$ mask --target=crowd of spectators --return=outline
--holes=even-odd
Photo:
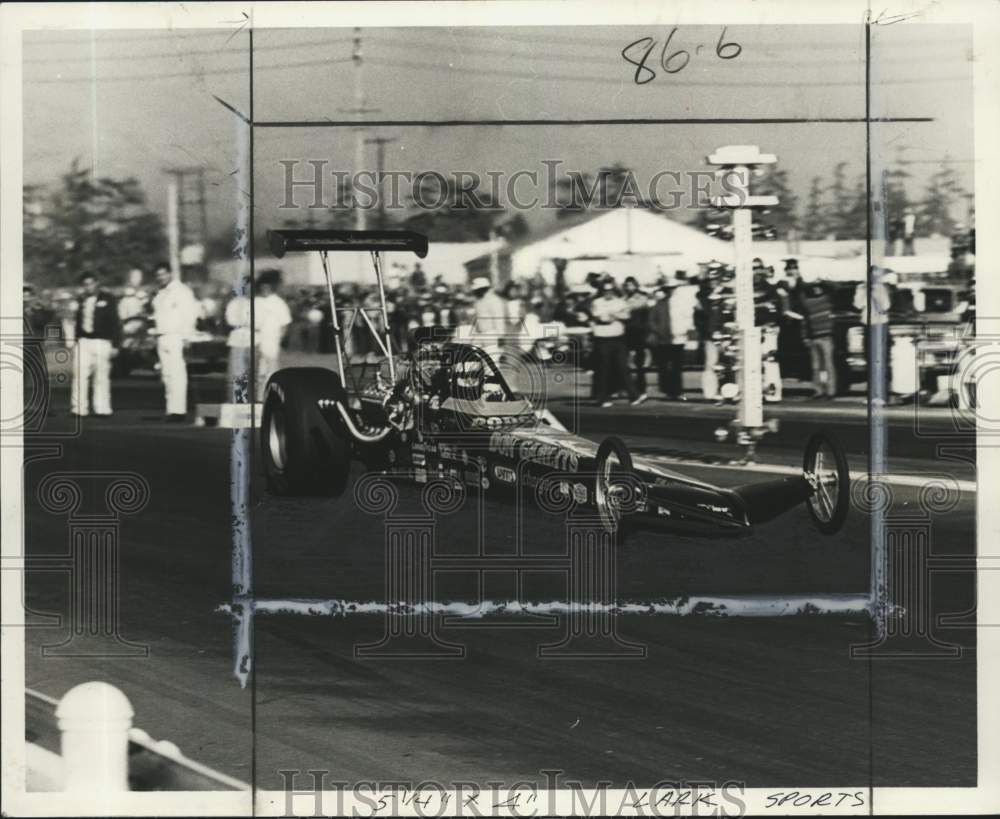
[[[494,288],[488,279],[478,278],[464,285],[447,284],[439,277],[429,280],[418,265],[410,276],[387,287],[386,295],[390,334],[396,351],[409,351],[416,328],[434,329],[443,337],[474,339],[499,357],[528,357],[545,363],[562,343],[578,365],[592,372],[593,398],[605,407],[622,393],[635,405],[648,399],[651,370],[661,396],[667,400],[685,400],[684,369],[701,367],[701,390],[705,399],[720,402],[734,398],[738,352],[735,345],[735,299],[732,267],[713,261],[701,265],[695,276],[679,270],[644,287],[632,276],[620,283],[607,273],[595,271],[573,286],[554,284],[538,276]],[[788,259],[780,275],[757,259],[754,263],[755,320],[761,331],[765,400],[777,401],[782,399],[781,349],[808,350],[812,364],[811,381],[816,396],[832,396],[837,390],[832,344],[832,303],[824,285],[803,283],[796,259]],[[377,329],[382,331],[378,293],[372,285],[339,282],[334,288],[340,321],[345,330],[345,354],[353,360],[380,355],[369,329],[355,308],[363,308]],[[301,350],[334,351],[330,308],[325,288],[301,288],[286,294],[293,317],[288,344]]]
[[[700,369],[700,391],[706,400],[722,402],[736,398],[739,359],[732,266],[710,260],[691,273],[682,269],[643,286],[632,276],[620,282],[607,273],[592,271],[576,285],[547,281],[541,275],[497,286],[481,277],[462,285],[447,284],[440,276],[430,277],[419,266],[388,283],[385,294],[390,336],[397,354],[410,351],[417,328],[433,329],[441,336],[475,340],[499,358],[528,358],[544,364],[556,357],[592,372],[593,399],[606,407],[620,394],[636,405],[648,399],[652,376],[663,400],[686,400],[684,370]],[[780,272],[756,259],[753,263],[755,322],[759,332],[764,400],[781,401],[783,370],[810,384],[815,397],[833,397],[846,387],[838,382],[843,342],[834,318],[845,307],[830,284],[803,281],[795,258],[788,258]],[[285,287],[281,294],[289,313],[280,346],[287,349],[330,354],[335,349],[331,310],[326,287]],[[347,359],[355,361],[382,356],[368,324],[383,332],[379,295],[373,283],[337,282],[334,291]],[[200,308],[196,326],[202,334],[233,337],[234,298],[225,284],[206,282],[190,285]],[[25,316],[35,327],[70,319],[78,308],[79,294],[69,289],[38,291],[25,286]],[[150,296],[135,270],[123,286],[107,286],[118,300],[123,333],[141,332]],[[854,323],[867,324],[865,286],[853,286],[848,305]],[[277,341],[268,345],[268,359],[276,359]]]

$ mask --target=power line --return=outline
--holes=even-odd
[[[628,65],[621,55],[622,44],[618,43],[615,48],[609,47],[609,55],[542,53],[514,53],[502,47],[474,46],[470,49],[459,52],[455,55],[462,58],[475,57],[481,54],[502,56],[519,60],[534,60],[564,62],[577,62],[591,64]],[[743,54],[733,63],[742,67],[760,69],[774,67],[785,67],[826,69],[832,65],[864,65],[864,56],[859,53],[856,58],[825,59],[822,63],[810,64],[804,60],[770,59],[763,57],[756,59],[747,59]],[[390,34],[373,37],[371,43],[376,46],[385,41],[404,48],[427,48],[440,47],[441,43],[427,40],[419,41],[410,36],[397,37]],[[876,64],[910,64],[927,61],[925,57],[895,56],[876,59]],[[966,61],[966,56],[960,55],[950,61]],[[683,49],[690,53],[696,48],[697,43]],[[654,68],[658,63],[655,57],[647,62]],[[938,59],[937,63],[949,61]],[[557,41],[551,45],[561,45]]]
[[[664,38],[670,26],[650,26],[630,25],[617,27],[625,30],[620,39],[605,39],[563,36],[557,33],[537,34],[524,33],[525,26],[513,32],[510,27],[451,27],[446,33],[454,38],[474,38],[527,43],[543,43],[551,47],[562,45],[577,45],[587,47],[602,47],[619,51],[625,45],[643,36]],[[780,41],[756,42],[755,47],[768,50],[798,48],[806,50],[856,48],[863,61],[863,48],[860,42],[840,42],[828,39],[814,40],[796,40],[789,38]],[[929,38],[893,40],[879,43],[878,48],[913,47],[917,46],[934,47],[953,46],[953,41],[935,37]],[[727,40],[736,40],[746,47],[750,47],[749,41],[743,40],[733,29],[727,33]],[[701,25],[702,29],[713,28],[713,35],[723,28]],[[693,27],[679,27],[679,33],[690,31]],[[569,26],[549,27],[550,31],[569,28]],[[434,29],[420,29],[421,34]],[[382,29],[370,29],[374,34]],[[573,27],[573,31],[579,31],[581,27]],[[692,49],[698,44],[692,43]]]
[[[210,69],[183,72],[163,73],[156,73],[135,75],[99,76],[64,78],[26,79],[24,83],[39,84],[70,83],[119,82],[169,79],[183,77],[201,77],[207,75],[240,74],[248,74],[247,67],[243,66],[234,68]],[[257,65],[254,70],[282,70],[296,68],[319,66],[327,66],[351,62],[351,57],[337,59],[300,61],[269,65]]]
[[[80,62],[119,62],[163,58],[179,58],[193,56],[246,57],[245,49],[224,51],[217,48],[185,51],[165,51],[139,54],[117,55],[104,54],[95,56],[81,55],[67,57],[55,56],[27,58],[23,60],[23,64],[42,64]],[[349,37],[335,40],[311,40],[293,44],[255,46],[255,50],[258,54],[263,51],[281,51],[309,47],[338,45],[352,42]]]
[[[24,39],[23,44],[27,46],[71,45],[89,45],[99,39],[94,35],[99,33],[101,41],[114,42],[149,42],[162,41],[181,36],[185,39],[231,36],[233,29],[219,28],[210,30],[200,29],[165,29],[124,36],[119,36],[119,31],[111,29],[80,29],[76,31],[82,36],[48,39],[36,39],[32,37]]]
[[[379,67],[394,68],[408,68],[440,71],[451,70],[461,74],[473,74],[547,82],[551,81],[584,82],[596,84],[627,85],[632,83],[631,73],[626,71],[621,78],[587,76],[570,74],[557,74],[539,71],[518,71],[510,69],[488,69],[404,60],[385,61],[376,58],[369,63]],[[777,81],[767,78],[756,80],[717,81],[680,80],[674,75],[660,83],[662,88],[693,87],[751,87],[755,86],[778,87],[842,87],[864,86],[863,79],[851,80],[821,80]],[[927,78],[911,78],[881,82],[877,85],[926,84],[945,82],[969,82],[970,76],[943,77],[935,76]],[[623,68],[628,68],[627,64],[623,63]]]

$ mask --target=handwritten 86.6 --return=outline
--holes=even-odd
[[[657,77],[657,67],[665,74],[676,74],[685,69],[692,59],[692,48],[694,56],[700,55],[705,47],[705,44],[694,44],[687,49],[679,47],[678,27],[673,27],[662,44],[656,38],[647,36],[634,41],[623,48],[621,55],[627,62],[635,67],[634,82],[640,85],[648,83]],[[714,47],[715,57],[725,60],[736,59],[742,52],[742,48],[738,43],[726,40],[726,30],[724,26]]]

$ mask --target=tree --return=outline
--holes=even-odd
[[[771,225],[780,239],[787,238],[790,231],[797,229],[798,225],[797,207],[798,197],[793,193],[789,184],[787,170],[778,169],[770,165],[761,178],[751,181],[750,191],[754,195],[773,195],[778,197],[778,205],[760,214],[759,221],[763,224]]]
[[[952,208],[965,194],[954,170],[946,158],[945,163],[929,179],[922,202],[917,213],[917,230],[920,234],[951,236],[954,232],[958,222],[952,217]]]
[[[906,182],[910,175],[899,167],[882,172],[882,200],[884,204],[884,215],[886,235],[890,240],[902,237],[904,216],[911,207],[906,190]]]
[[[828,216],[824,202],[825,192],[821,177],[817,176],[812,178],[805,212],[802,222],[803,238],[810,240],[816,240],[825,238],[829,231]]]
[[[857,213],[856,188],[853,192],[848,184],[846,172],[847,162],[840,162],[834,167],[832,183],[830,189],[830,210],[826,219],[828,230],[838,239],[855,237],[860,227],[861,235],[865,235],[865,228],[868,217],[864,216],[860,224],[856,221]]]
[[[560,177],[556,184],[558,208],[556,214],[557,218],[562,219],[578,214],[586,210],[591,193],[595,188],[596,182],[593,174],[586,172],[572,172]]]
[[[488,239],[495,225],[503,220],[505,212],[502,206],[487,192],[478,187],[471,189],[460,187],[455,180],[439,174],[429,174],[419,177],[416,188],[411,196],[411,211],[402,224],[404,228],[424,233],[433,241],[468,241]]]
[[[856,180],[853,191],[848,192],[844,211],[840,214],[841,226],[837,232],[837,239],[865,239],[868,235],[868,223],[870,203],[865,176],[861,174]]]
[[[640,189],[633,171],[621,162],[616,160],[612,165],[599,168],[595,173],[573,171],[560,178],[556,184],[559,207],[556,218],[566,218],[593,209],[609,209],[628,205],[640,207],[649,207],[653,205]]]
[[[797,229],[799,221],[797,211],[798,197],[793,193],[789,184],[787,171],[770,168],[759,177],[751,176],[750,183],[750,191],[753,196],[764,195],[775,195],[778,199],[778,204],[774,207],[754,210],[752,218],[755,238],[773,239],[777,238],[786,239],[790,232]],[[691,224],[710,235],[725,239],[732,239],[732,212],[724,208],[702,207],[696,209]]]
[[[136,178],[95,177],[75,159],[68,172],[61,177],[58,187],[51,191],[41,186],[29,186],[25,188],[23,218],[25,278],[44,287],[71,284],[85,271],[97,272],[118,280],[132,267],[148,267],[163,257],[167,244],[160,218],[147,208],[144,191]]]

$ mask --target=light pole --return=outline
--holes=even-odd
[[[733,215],[733,229],[736,311],[736,318],[740,356],[739,383],[739,409],[735,424],[737,441],[748,447],[747,459],[753,457],[756,442],[769,428],[764,425],[762,403],[761,342],[759,329],[755,325],[754,293],[752,267],[752,207],[772,207],[778,204],[777,196],[753,196],[750,192],[750,179],[759,165],[774,164],[777,160],[774,154],[762,154],[756,145],[733,145],[720,148],[706,159],[709,164],[719,166],[716,175],[723,178],[726,195],[712,197],[712,207],[730,209]]]

